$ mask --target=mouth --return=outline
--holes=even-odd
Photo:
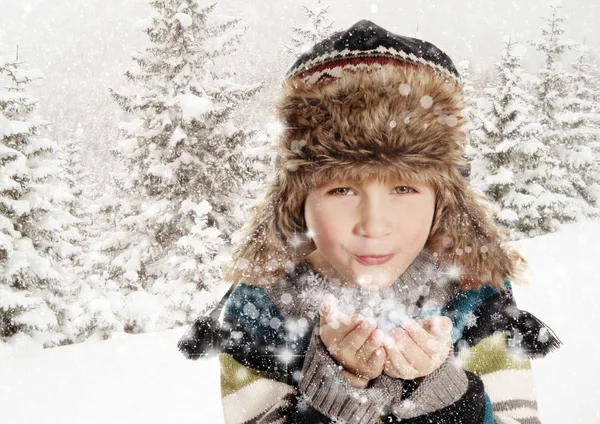
[[[365,265],[377,265],[382,264],[390,260],[394,255],[395,254],[390,254],[388,255],[375,255],[361,256],[355,255],[358,261]]]

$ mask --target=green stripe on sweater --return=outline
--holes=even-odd
[[[485,338],[471,348],[461,353],[460,357],[463,361],[463,368],[478,375],[482,375],[501,370],[512,369],[516,370],[521,369],[531,369],[531,364],[528,358],[520,358],[508,352],[506,332],[498,332]]]
[[[224,397],[233,393],[241,389],[251,383],[262,378],[261,376],[252,369],[241,364],[230,355],[226,353],[221,353],[218,355],[221,369],[221,397]]]

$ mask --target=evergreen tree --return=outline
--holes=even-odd
[[[559,16],[560,6],[552,6],[552,15],[548,18],[542,18],[546,23],[542,28],[542,36],[534,45],[545,57],[545,66],[539,70],[539,82],[537,86],[537,107],[543,129],[541,141],[550,149],[551,156],[558,159],[562,177],[549,180],[551,191],[573,199],[585,200],[571,203],[569,210],[562,215],[569,220],[560,222],[565,222],[596,214],[596,209],[586,202],[585,185],[582,175],[590,164],[590,157],[585,146],[586,140],[581,137],[581,133],[578,129],[584,124],[581,115],[576,112],[578,101],[571,91],[571,76],[560,61],[564,53],[573,48],[573,44],[564,41],[562,24],[566,20]]]
[[[484,102],[482,102],[483,94],[483,88],[476,88],[480,74],[480,69],[473,64],[470,60],[457,61],[457,69],[461,76],[461,82],[465,99],[465,106],[462,113],[467,122],[464,128],[468,140],[465,147],[466,156],[469,161],[470,173],[469,177],[474,187],[481,189],[485,170],[481,153],[482,148],[480,139],[483,135],[482,128],[484,117],[480,115],[484,113],[485,107]]]
[[[84,211],[84,202],[89,192],[84,190],[84,186],[88,178],[81,162],[81,135],[83,130],[79,125],[73,136],[65,140],[60,150],[57,155],[62,163],[61,172],[61,179],[72,195],[64,204],[69,214],[73,217],[72,227],[72,232],[69,234],[71,242],[74,248],[72,253],[69,258],[69,266],[80,267],[84,240],[84,234],[89,223]]]
[[[231,212],[239,197],[243,182],[253,179],[256,171],[243,153],[246,142],[254,133],[234,126],[230,118],[236,107],[256,93],[262,85],[243,86],[232,81],[232,74],[214,71],[214,61],[233,52],[245,31],[236,29],[238,19],[214,16],[215,4],[202,1],[157,0],[150,2],[155,11],[145,31],[150,38],[148,48],[134,57],[138,67],[127,72],[126,77],[135,88],[129,92],[112,90],[112,95],[124,111],[134,118],[119,125],[125,137],[120,141],[117,150],[126,163],[128,175],[122,181],[123,197],[130,197],[131,201],[123,202],[117,214],[118,230],[105,240],[104,249],[113,255],[108,278],[128,292],[124,309],[125,331],[136,332],[168,328],[189,322],[202,312],[204,305],[202,290],[212,288],[221,278],[221,266],[227,257],[226,244],[230,235],[238,225],[238,219]]]
[[[489,106],[486,117],[481,128],[481,152],[485,169],[483,173],[483,188],[486,196],[492,203],[496,221],[503,226],[509,229],[514,238],[533,236],[556,230],[559,222],[569,222],[575,219],[579,205],[577,200],[570,198],[563,193],[551,190],[556,186],[554,180],[562,181],[564,171],[559,168],[556,160],[551,157],[549,148],[540,141],[541,127],[534,117],[534,99],[525,88],[525,73],[521,66],[518,49],[513,42],[509,41],[500,61],[496,64],[497,79],[494,85],[484,90]]]
[[[57,144],[41,135],[49,123],[34,114],[36,101],[29,93],[29,83],[44,78],[39,71],[25,68],[23,61],[0,59],[0,228],[0,328],[0,338],[7,341],[16,338],[29,338],[46,347],[69,343],[75,339],[75,331],[70,320],[77,313],[72,296],[72,281],[64,267],[66,262],[79,252],[71,242],[77,238],[77,232],[73,225],[75,218],[67,211],[67,204],[73,200],[68,186],[60,179],[65,164],[57,157],[61,152]]]
[[[335,31],[333,28],[334,21],[329,16],[328,7],[322,7],[321,0],[317,0],[317,7],[311,8],[304,6],[306,15],[308,19],[308,23],[303,27],[296,27],[292,28],[293,34],[291,38],[292,46],[286,46],[287,51],[291,54],[298,56],[305,52],[319,42],[328,37]]]
[[[91,338],[100,339],[108,339],[112,333],[124,331],[127,319],[123,312],[126,300],[126,293],[122,290],[118,280],[111,278],[111,262],[113,258],[113,254],[120,246],[118,242],[123,236],[123,232],[117,232],[117,213],[126,199],[119,198],[113,187],[108,186],[103,182],[98,181],[87,186],[92,194],[85,210],[85,214],[88,224],[85,234],[86,240],[86,249],[81,266],[81,273],[84,277],[81,281],[78,296],[81,312],[78,324],[80,331],[79,337],[83,340]]]
[[[599,208],[600,206],[600,109],[597,104],[600,99],[600,78],[598,78],[598,68],[593,61],[588,48],[583,45],[577,49],[578,53],[577,60],[572,64],[571,83],[571,92],[574,99],[565,113],[570,125],[566,132],[575,145],[567,162],[581,177],[581,181],[577,188],[587,202]]]
[[[80,123],[64,143],[65,179],[74,195],[73,201],[68,205],[71,213],[77,220],[75,224],[81,236],[77,241],[81,252],[73,260],[69,272],[77,282],[75,295],[77,312],[72,319],[76,342],[91,339],[105,339],[117,331],[124,331],[118,312],[123,306],[123,296],[118,292],[119,288],[114,282],[107,281],[106,271],[109,259],[100,249],[93,249],[105,234],[109,234],[115,230],[115,223],[111,213],[117,208],[119,200],[114,198],[111,188],[106,186],[105,182],[90,175],[88,168],[84,167],[81,155],[81,149],[86,135]]]

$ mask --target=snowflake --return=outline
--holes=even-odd
[[[430,108],[433,104],[433,100],[432,97],[426,95],[421,97],[420,102],[421,106],[426,109]]]
[[[519,308],[515,305],[512,305],[508,307],[507,306],[506,310],[513,318],[517,318],[520,316],[521,312]]]
[[[248,302],[244,305],[243,310],[244,314],[252,319],[256,319],[259,317],[260,313],[256,307],[252,302]]]
[[[543,343],[547,342],[550,336],[549,333],[548,329],[544,327],[543,326],[538,334],[537,339],[537,340],[542,343]]]
[[[309,408],[308,397],[304,394],[300,394],[297,406],[298,410],[303,411],[307,410],[308,406]]]
[[[301,327],[297,320],[291,319],[287,319],[285,323],[286,336],[287,340],[294,341],[305,334],[305,329]]]
[[[298,295],[298,299],[303,302],[305,302],[310,299],[311,299],[312,295],[311,291],[309,289],[305,289],[301,291],[302,292]]]
[[[269,325],[272,329],[277,330],[281,325],[282,324],[280,319],[276,317],[274,317],[269,321]]]
[[[523,337],[520,331],[514,328],[513,332],[512,337],[510,337],[508,341],[508,345],[511,347],[516,347],[520,346],[523,340]]]
[[[278,356],[285,364],[287,364],[293,360],[295,356],[294,352],[288,349],[284,349],[282,350],[281,350]]]
[[[465,318],[465,325],[468,329],[477,325],[477,321],[478,317],[474,314],[471,312],[467,314]]]
[[[502,314],[498,313],[500,312],[496,312],[491,315],[491,320],[494,321],[498,321],[502,320]]]

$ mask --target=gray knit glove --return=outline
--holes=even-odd
[[[429,375],[415,379],[418,385],[407,399],[401,400],[402,379],[396,379],[383,374],[374,381],[373,387],[390,391],[396,394],[391,404],[393,414],[398,418],[402,419],[411,418],[430,413],[448,406],[459,400],[467,391],[468,382],[465,371],[455,365],[454,357],[451,353],[446,360],[439,368]]]
[[[394,393],[389,391],[387,387],[369,387],[362,389],[353,387],[341,371],[342,367],[331,357],[319,335],[319,325],[315,325],[303,366],[301,379],[299,383],[299,390],[308,404],[330,418],[349,424],[366,424],[377,423],[380,416],[389,405],[395,394],[399,395],[402,391]]]

